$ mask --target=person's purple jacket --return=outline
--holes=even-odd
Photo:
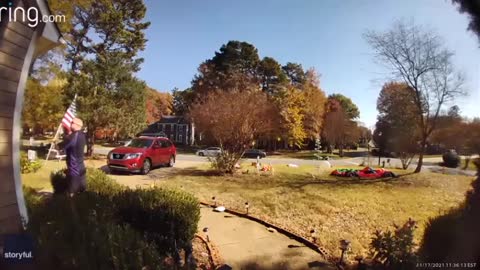
[[[66,137],[64,143],[64,147],[67,158],[66,159],[67,166],[68,170],[68,174],[74,176],[79,176],[84,175],[86,171],[84,163],[84,151],[86,139],[84,133],[81,131],[76,131]]]

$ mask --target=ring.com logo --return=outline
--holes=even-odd
[[[11,1],[0,0],[0,22],[7,20],[11,22],[26,22],[29,27],[35,27],[41,22],[65,22],[66,19],[64,15],[41,15],[37,7],[31,7],[27,8],[21,7],[14,7]]]

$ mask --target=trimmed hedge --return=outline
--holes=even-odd
[[[195,197],[182,191],[156,188],[145,190],[127,190],[117,195],[116,200],[119,203],[118,208],[120,218],[131,225],[138,230],[147,233],[149,238],[156,242],[161,252],[172,254],[179,249],[188,249],[191,242],[197,230],[197,225],[200,218],[200,213],[199,204]]]
[[[137,189],[133,190],[120,185],[103,172],[95,169],[89,169],[87,172],[87,189],[110,198],[115,206],[115,210],[119,219],[129,224],[134,228],[140,231],[147,233],[150,238],[155,241],[162,252],[170,253],[175,251],[175,249],[187,248],[193,239],[197,229],[197,225],[200,218],[199,201],[192,195],[179,190],[158,188],[148,189]]]
[[[37,257],[40,269],[142,269],[146,266],[150,269],[162,269],[161,262],[168,256],[178,259],[179,249],[185,249],[187,256],[191,251],[191,246],[200,216],[199,204],[195,197],[182,191],[158,188],[145,190],[132,190],[117,183],[100,170],[87,169],[87,191],[76,195],[71,198],[62,191],[67,180],[63,171],[52,173],[52,184],[57,195],[41,201],[33,189],[25,189],[25,195],[30,216],[29,231],[37,238],[39,250]]]
[[[87,170],[87,190],[91,191],[110,197],[112,197],[117,194],[126,189],[127,188],[119,184],[102,171],[97,169],[89,168]]]
[[[117,222],[113,215],[114,212],[108,198],[92,192],[85,192],[72,198],[65,196],[54,196],[47,200],[40,202],[29,201],[27,196],[30,213],[29,232],[35,236],[37,241],[36,266],[41,269],[144,269],[143,267],[150,269],[164,269],[161,266],[164,255],[160,254],[153,243],[144,237],[142,233],[133,229],[127,224]]]

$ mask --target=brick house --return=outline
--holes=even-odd
[[[195,142],[195,126],[182,116],[162,116],[160,120],[156,122],[151,124],[143,131],[138,135],[149,136],[163,136],[168,137],[172,141],[177,144],[184,145],[193,145]]]

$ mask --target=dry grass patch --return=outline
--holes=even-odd
[[[338,242],[341,238],[351,240],[354,253],[366,253],[373,233],[377,229],[388,229],[393,223],[402,224],[410,217],[420,222],[416,237],[417,243],[421,238],[427,219],[440,214],[463,201],[465,192],[469,189],[473,177],[428,173],[414,174],[400,170],[391,170],[397,174],[407,174],[400,177],[380,180],[365,180],[337,178],[329,175],[331,169],[320,170],[313,166],[302,166],[295,168],[277,165],[273,176],[269,174],[253,174],[253,168],[246,163],[240,171],[250,170],[250,174],[241,174],[230,176],[219,176],[211,172],[207,163],[194,167],[176,169],[174,174],[155,183],[162,185],[180,188],[196,195],[200,200],[212,202],[211,197],[215,196],[219,204],[242,211],[247,200],[250,205],[250,213],[307,237],[311,228],[315,227],[321,244],[333,254],[339,255]],[[23,184],[34,188],[51,190],[49,176],[51,171],[65,166],[65,162],[48,161],[37,173],[22,175]],[[125,182],[134,182],[144,176],[138,175],[113,176]],[[104,165],[104,161],[87,161],[87,166],[98,168]],[[349,167],[357,169],[361,167]],[[166,169],[161,167],[159,171]]]
[[[354,253],[366,253],[373,233],[376,229],[387,229],[394,223],[401,224],[411,217],[419,222],[419,229],[416,236],[417,240],[421,239],[425,223],[431,217],[436,216],[461,202],[473,178],[464,176],[452,176],[432,173],[408,174],[397,178],[374,180],[343,179],[329,176],[330,169],[320,171],[312,166],[302,166],[298,168],[289,168],[285,166],[276,166],[275,175],[257,175],[252,173],[229,176],[213,176],[204,173],[205,167],[199,169],[191,168],[161,183],[162,185],[179,187],[196,195],[200,200],[211,202],[212,195],[216,197],[217,202],[231,208],[242,210],[246,201],[251,204],[250,213],[292,230],[308,238],[310,229],[315,227],[318,232],[320,243],[334,254],[338,253],[338,240],[347,238],[351,241]],[[395,173],[406,172],[394,170]]]

